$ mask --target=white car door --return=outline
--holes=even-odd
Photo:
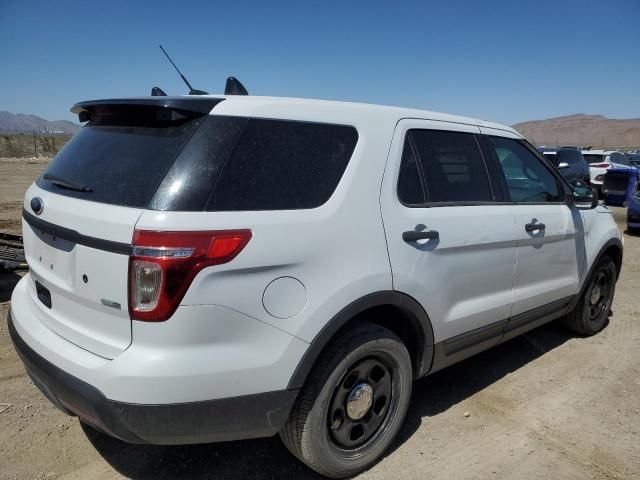
[[[555,309],[561,310],[579,290],[578,255],[583,249],[579,241],[583,232],[582,218],[577,210],[571,208],[565,201],[565,189],[559,178],[543,160],[537,157],[526,143],[514,135],[482,127],[482,132],[487,135],[485,144],[490,151],[486,155],[495,154],[504,174],[505,187],[510,196],[517,229],[518,243],[516,261],[516,271],[513,294],[514,305],[511,316],[515,317],[526,312],[543,315]],[[532,319],[523,317],[524,321]]]
[[[443,342],[445,355],[452,359],[458,352],[464,356],[499,342],[512,307],[512,288],[515,272],[516,230],[513,216],[509,205],[501,204],[500,191],[495,191],[476,138],[480,130],[476,126],[434,121],[405,119],[398,123],[391,146],[381,193],[381,206],[391,265],[394,289],[409,295],[421,303],[430,317],[436,343]]]

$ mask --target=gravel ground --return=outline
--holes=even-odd
[[[540,328],[416,383],[407,419],[398,440],[385,458],[360,478],[508,479],[517,478],[609,479],[640,478],[640,326],[638,322],[640,306],[640,238],[625,234],[625,256],[610,322],[603,332],[591,338],[576,338],[554,324]],[[313,478],[317,477],[289,455],[277,437],[261,440],[192,446],[166,447],[129,445],[84,428],[77,421],[56,410],[31,383],[11,345],[4,320],[0,324],[0,479],[62,478],[67,479],[106,479],[127,477],[137,479],[202,478]],[[22,193],[43,167],[43,161],[0,161],[0,229],[17,231]],[[0,273],[0,316],[5,317],[11,292],[20,275]],[[624,210],[614,208],[620,227],[624,230]]]

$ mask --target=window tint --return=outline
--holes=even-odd
[[[163,178],[193,134],[206,117],[175,121],[155,120],[153,109],[139,109],[143,113],[129,109],[98,120],[93,120],[79,130],[50,163],[44,172],[87,187],[92,191],[78,191],[64,188],[42,177],[37,181],[38,186],[58,194],[103,203],[140,208],[147,206]]]
[[[250,119],[246,124],[222,170],[215,185],[207,207],[209,211],[263,210],[316,208],[326,202],[335,190],[345,170],[357,142],[357,132],[353,127],[347,126],[276,120]]]
[[[202,125],[191,138],[178,157],[158,188],[148,208],[154,210],[185,211],[203,211],[206,205],[216,179],[247,119],[242,117],[207,115]]]
[[[597,163],[601,163],[605,162],[605,158],[604,155],[600,154],[583,154],[583,156],[588,163],[591,164]]]
[[[409,135],[414,143],[424,175],[428,199],[430,203],[447,202],[493,202],[493,196],[486,168],[477,143],[473,134],[456,132],[431,130],[421,130],[415,129],[409,131]]]
[[[557,179],[533,153],[521,143],[515,140],[501,137],[489,137],[490,142],[494,149],[502,168],[512,201],[517,202],[557,202],[562,200]]]
[[[403,152],[398,182],[398,195],[401,202],[407,205],[422,205],[426,203],[425,195],[422,183],[420,171],[408,137],[406,137]]]

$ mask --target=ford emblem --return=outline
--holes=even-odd
[[[31,208],[36,215],[40,215],[42,212],[44,208],[44,203],[42,199],[38,197],[35,197],[31,199],[30,204]]]

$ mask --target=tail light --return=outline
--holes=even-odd
[[[610,164],[606,163],[600,163],[596,164],[590,164],[590,167],[599,168],[609,168],[610,166]]]
[[[250,230],[203,231],[191,232],[170,232],[137,230],[134,232],[132,253],[129,262],[129,311],[132,319],[146,321],[163,321],[168,319],[175,311],[197,273],[205,267],[226,263],[236,257],[249,241],[252,235]]]

